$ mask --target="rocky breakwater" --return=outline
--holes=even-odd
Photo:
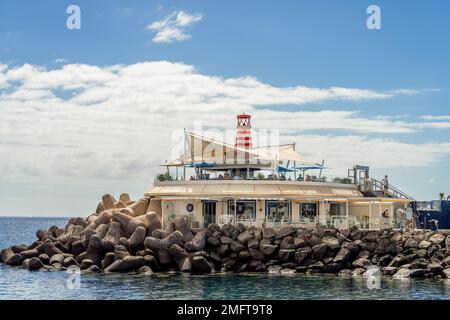
[[[234,271],[241,272],[296,273],[316,274],[330,273],[342,276],[362,276],[372,266],[378,266],[383,275],[399,278],[412,277],[441,277],[450,278],[450,235],[444,232],[379,230],[338,229],[331,227],[319,226],[313,230],[290,227],[275,229],[227,225],[219,226],[211,223],[207,229],[189,229],[183,218],[179,217],[162,229],[160,219],[155,212],[150,211],[149,200],[131,201],[127,194],[122,194],[118,202],[110,195],[104,196],[95,213],[86,218],[71,218],[64,229],[56,227],[36,231],[37,240],[30,245],[16,245],[1,251],[1,262],[11,266],[21,266],[29,270],[52,271],[64,270],[75,265],[85,272],[139,272],[147,275],[171,270],[198,273]]]

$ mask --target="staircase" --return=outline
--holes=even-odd
[[[383,184],[381,181],[371,178],[367,178],[369,179],[365,179],[364,183],[358,185],[359,191],[366,197],[385,197],[392,198],[409,199],[413,198],[390,184],[389,185],[386,191]]]

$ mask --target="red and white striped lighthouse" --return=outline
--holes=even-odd
[[[250,115],[243,113],[245,114],[238,114],[237,117],[236,136],[236,140],[235,147],[247,149],[251,149],[252,147],[251,125],[250,121],[251,117]]]

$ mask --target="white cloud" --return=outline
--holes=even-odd
[[[27,64],[16,68],[0,65],[0,78],[4,89],[0,89],[0,167],[3,183],[23,181],[27,184],[42,182],[88,186],[114,180],[126,190],[137,184],[149,185],[160,162],[170,158],[173,144],[170,137],[175,130],[192,127],[199,119],[206,125],[223,129],[233,127],[236,113],[245,112],[252,114],[254,128],[280,128],[287,142],[296,139],[299,152],[313,160],[326,159],[337,173],[344,174],[348,166],[358,162],[380,167],[415,167],[431,165],[450,153],[450,143],[412,144],[386,138],[378,139],[356,135],[372,133],[388,134],[410,133],[430,127],[420,127],[424,122],[408,122],[404,119],[380,117],[364,117],[357,111],[320,110],[316,111],[277,111],[275,105],[300,105],[304,103],[343,100],[389,99],[394,93],[350,88],[275,87],[251,77],[224,78],[199,74],[192,65],[160,61],[102,67],[80,64],[68,64],[52,70]],[[327,130],[339,131],[331,136]],[[306,134],[322,130],[321,134]]]
[[[154,22],[146,26],[146,29],[152,31],[156,33],[152,41],[158,43],[171,43],[176,41],[180,42],[191,38],[190,34],[186,33],[186,28],[199,21],[203,19],[203,15],[198,13],[192,15],[187,13],[183,11],[174,11],[162,20]]]
[[[450,120],[450,115],[432,116],[434,115],[427,115],[420,117],[425,120]]]
[[[64,64],[69,62],[67,59],[63,58],[58,58],[54,60],[54,63],[60,64]]]

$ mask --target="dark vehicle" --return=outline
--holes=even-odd
[[[413,210],[415,214],[415,220],[416,228],[423,229],[437,230],[438,229],[450,229],[450,200],[437,200],[433,201],[417,201],[413,203]]]

